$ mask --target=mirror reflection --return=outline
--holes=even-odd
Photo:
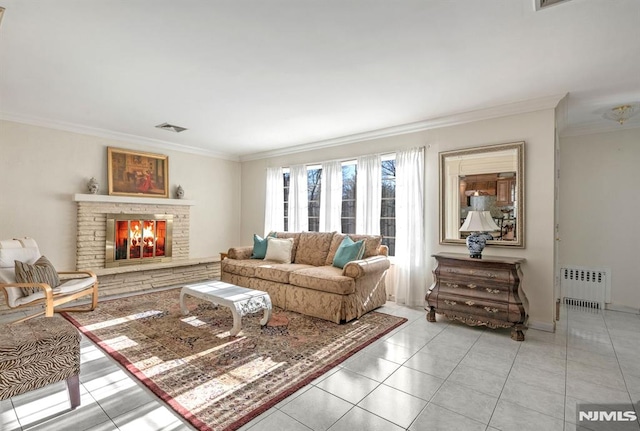
[[[471,211],[479,211],[486,220],[491,229],[487,232],[488,244],[520,247],[524,246],[523,229],[524,218],[521,209],[523,205],[523,160],[524,142],[519,142],[440,153],[441,187],[441,243],[463,243],[469,232],[459,230]]]

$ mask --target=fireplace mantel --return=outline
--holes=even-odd
[[[139,204],[162,205],[187,206],[194,206],[196,202],[192,200],[178,199],[154,198],[130,196],[116,196],[93,194],[73,194],[73,201],[78,202],[89,202],[116,203]]]

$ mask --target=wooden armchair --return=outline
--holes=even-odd
[[[53,316],[55,312],[70,311],[91,311],[96,308],[98,300],[98,282],[97,277],[93,272],[89,271],[57,272],[61,284],[52,288],[47,282],[16,282],[15,261],[33,265],[41,256],[36,241],[31,238],[24,238],[17,240],[0,240],[0,287],[4,294],[6,302],[9,308],[16,309],[41,305],[45,309],[11,323],[21,322],[43,314],[48,317]],[[78,299],[87,295],[93,295],[89,306],[65,308],[56,308],[61,305]],[[27,293],[30,289],[33,292]]]

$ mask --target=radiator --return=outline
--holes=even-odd
[[[573,267],[563,267],[560,271],[560,278],[561,296],[565,304],[598,309],[603,310],[606,302],[610,302],[610,279],[609,270],[606,269],[581,267],[571,266]]]

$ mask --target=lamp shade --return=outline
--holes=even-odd
[[[463,232],[482,232],[497,231],[501,229],[495,224],[489,211],[469,211],[465,220],[463,224],[458,231]]]

